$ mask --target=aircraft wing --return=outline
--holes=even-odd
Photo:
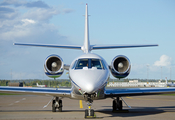
[[[106,89],[105,91],[105,95],[106,99],[108,97],[117,97],[128,96],[132,96],[147,95],[162,94],[171,93],[175,93],[175,87],[170,87],[168,88],[164,87],[160,87],[158,88],[126,88],[110,89]]]
[[[140,47],[149,47],[158,46],[158,44],[143,44],[141,45],[93,45],[92,44],[91,49],[108,49],[121,48],[127,48]]]
[[[64,69],[69,70],[70,65],[64,64]]]
[[[30,87],[14,87],[4,86],[0,86],[0,92],[3,93],[11,93],[24,94],[39,95],[55,96],[56,97],[70,97],[71,89],[55,88],[46,88]]]

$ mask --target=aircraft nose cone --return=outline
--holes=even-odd
[[[86,91],[88,93],[92,93],[94,91],[95,87],[91,84],[86,84],[84,88],[83,87],[84,91]]]

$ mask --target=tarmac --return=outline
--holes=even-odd
[[[79,101],[80,100],[75,100],[67,98],[62,98],[63,104],[63,112],[52,112],[51,109],[51,102],[46,108],[42,108],[53,98],[50,96],[44,96],[24,95],[0,95],[0,120],[61,120],[59,119],[67,120],[80,120],[85,119],[84,116],[84,110],[88,108],[85,101],[83,101],[83,108],[80,108]],[[92,107],[95,111],[96,119],[109,120],[143,120],[149,120],[147,119],[154,120],[171,120],[175,119],[175,96],[170,96],[160,95],[154,96],[156,95],[152,96],[147,96],[127,97],[123,97],[126,103],[132,107],[131,109],[129,108],[123,103],[124,107],[124,110],[129,110],[129,112],[120,113],[116,113],[112,112],[112,99],[110,98],[102,100],[95,100],[93,103]]]

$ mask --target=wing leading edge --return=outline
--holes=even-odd
[[[70,99],[71,89],[67,89],[55,88],[44,88],[30,87],[32,88],[28,87],[12,87],[4,86],[0,86],[0,92],[3,93],[11,93],[24,94],[39,95],[55,96],[56,97],[69,97]]]
[[[175,93],[175,87],[170,87],[168,88],[123,88],[119,89],[121,88],[115,89],[107,89],[105,90],[105,94],[106,98],[109,97],[117,97],[128,96],[132,96],[145,95],[149,95],[162,94],[171,93]]]

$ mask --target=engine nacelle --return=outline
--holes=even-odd
[[[61,57],[57,55],[51,55],[47,57],[45,61],[44,66],[45,74],[49,77],[54,78],[54,79],[59,77],[63,74],[64,70],[64,65],[63,61]]]
[[[111,65],[111,72],[113,76],[120,79],[120,78],[124,78],[128,76],[130,72],[131,66],[129,59],[125,56],[121,55],[120,55],[118,56],[117,56],[112,60]]]

